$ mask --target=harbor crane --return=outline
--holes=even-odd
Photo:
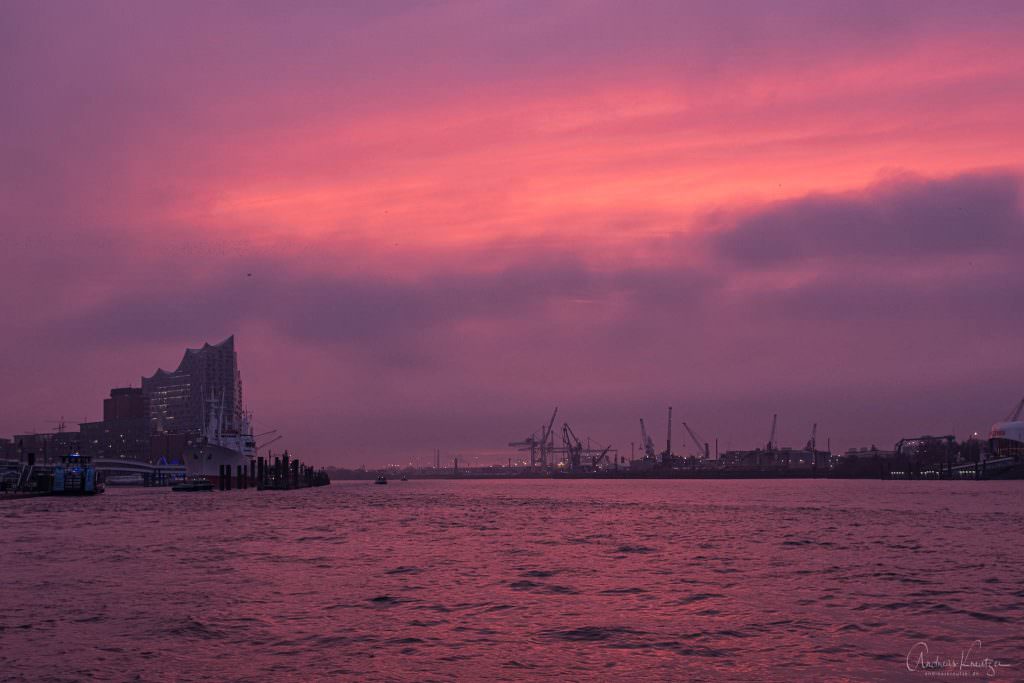
[[[655,460],[656,456],[654,443],[647,432],[643,418],[640,418],[640,422],[642,434],[642,449],[644,453],[644,459],[651,460]]]
[[[770,436],[767,445],[766,450],[770,452],[775,451],[777,446],[776,442],[777,422],[777,414],[773,414],[771,430]]]
[[[808,441],[805,449],[813,453],[816,452],[816,437],[817,423],[813,423],[812,429],[809,441]]]
[[[582,467],[597,467],[603,463],[609,465],[615,460],[617,465],[618,451],[610,446],[604,447],[592,445],[590,437],[586,437],[586,445],[567,422],[563,422],[560,428],[561,434],[561,443],[556,446],[555,439],[555,420],[558,414],[557,406],[546,425],[542,424],[539,431],[531,434],[521,441],[510,442],[508,445],[521,451],[529,450],[531,454],[531,467],[540,466],[545,468],[557,466],[566,466],[575,471]],[[653,442],[651,446],[653,452]]]
[[[548,465],[548,452],[554,448],[553,426],[559,408],[556,406],[546,427],[542,429],[542,436],[540,445],[541,465],[545,467]]]
[[[556,406],[548,424],[541,426],[541,435],[538,439],[536,431],[521,441],[511,442],[508,445],[522,451],[530,450],[530,466],[535,467],[538,463],[538,450],[540,455],[539,464],[543,467],[548,466],[548,455],[554,448],[553,426],[558,410]]]
[[[577,469],[580,465],[581,456],[583,451],[583,447],[582,443],[572,430],[568,423],[563,423],[562,430],[563,444],[568,462],[571,469]]]
[[[672,457],[672,406],[668,406],[667,431],[666,451],[663,454],[663,461],[666,465],[670,464]]]
[[[509,442],[508,446],[523,451],[530,450],[530,466],[532,467],[536,466],[537,460],[537,450],[541,442],[537,438],[535,432],[521,441]]]
[[[685,422],[683,422],[684,429],[686,430],[697,450],[697,457],[703,459],[707,459],[709,447],[707,442],[700,438],[700,436]]]

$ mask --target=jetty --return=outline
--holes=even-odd
[[[218,490],[225,491],[252,488],[259,490],[287,490],[329,485],[330,479],[326,471],[303,464],[300,460],[292,458],[286,450],[281,456],[276,456],[272,459],[261,456],[250,462],[248,467],[237,465],[233,473],[230,465],[221,465],[218,479]]]

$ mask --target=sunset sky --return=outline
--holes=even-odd
[[[0,435],[50,430],[49,420],[98,420],[108,390],[177,364],[185,348],[235,335],[246,398],[261,431],[277,427],[292,450],[316,463],[350,465],[432,460],[432,450],[505,462],[508,443],[537,429],[555,406],[576,431],[628,453],[644,416],[662,445],[667,404],[675,406],[677,451],[684,420],[723,449],[763,446],[776,412],[783,445],[802,446],[817,421],[820,445],[889,447],[902,435],[985,432],[1024,395],[1024,198],[1024,2],[732,2],[659,2],[5,2],[0,5],[0,355]]]

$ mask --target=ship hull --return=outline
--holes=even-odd
[[[253,458],[238,451],[222,446],[211,444],[202,444],[189,448],[184,454],[184,463],[188,476],[201,476],[216,481],[222,472],[222,467],[226,466],[230,468],[231,475],[235,476],[240,466],[248,472]]]

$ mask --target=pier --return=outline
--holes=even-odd
[[[302,463],[297,459],[293,459],[286,450],[281,456],[276,456],[272,459],[261,456],[250,462],[248,467],[238,465],[233,473],[230,465],[221,465],[218,477],[218,488],[222,491],[229,491],[233,488],[242,489],[254,488],[259,491],[268,490],[287,490],[329,485],[330,479],[325,469],[317,469]]]

